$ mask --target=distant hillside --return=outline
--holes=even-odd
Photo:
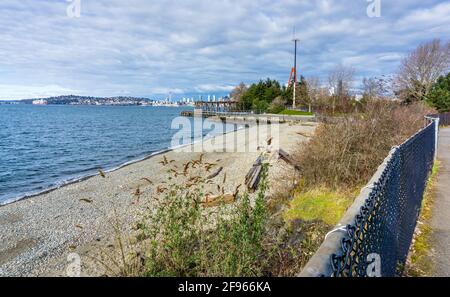
[[[32,104],[33,100],[41,99],[46,100],[47,104],[66,105],[142,105],[147,104],[153,102],[153,100],[146,98],[126,97],[122,96],[114,97],[98,97],[84,96],[68,95],[63,96],[58,96],[56,97],[42,98],[26,99],[19,101],[26,104]]]

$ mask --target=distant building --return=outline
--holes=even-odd
[[[38,100],[33,100],[32,103],[34,105],[46,105],[48,104],[47,100],[41,99],[36,99]]]

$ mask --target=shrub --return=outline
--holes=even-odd
[[[204,185],[212,181],[197,178],[195,185],[189,186],[176,184],[170,185],[158,208],[150,213],[139,226],[142,232],[141,238],[146,238],[143,274],[148,276],[262,276],[262,265],[260,261],[263,250],[263,241],[267,223],[267,215],[265,202],[266,180],[266,174],[267,168],[264,168],[253,207],[247,192],[240,196],[234,205],[223,205],[211,212],[201,206],[201,202],[204,198]],[[201,160],[197,164],[202,165]]]
[[[200,203],[205,197],[206,184],[211,184],[218,187],[219,192],[223,193],[223,186],[212,183],[212,180],[190,172],[195,165],[196,171],[201,171],[206,167],[210,167],[211,163],[204,163],[201,158],[184,164],[184,172],[178,172],[170,167],[168,181],[156,187],[156,193],[164,192],[164,197],[150,196],[158,205],[153,202],[146,208],[145,214],[132,230],[136,231],[131,238],[124,233],[126,229],[117,221],[115,225],[117,245],[110,246],[115,249],[106,251],[100,259],[94,259],[107,269],[106,275],[123,276],[226,276],[294,276],[299,273],[321,243],[330,226],[320,221],[305,221],[293,218],[288,224],[279,216],[270,212],[266,199],[268,165],[264,165],[258,190],[254,198],[245,193],[238,196],[234,203],[211,208],[204,208]],[[175,182],[172,177],[178,176],[185,181]],[[164,166],[170,166],[171,161],[163,159]]]
[[[277,114],[285,109],[286,103],[287,103],[285,99],[282,99],[284,98],[280,96],[276,98],[275,98],[269,106],[268,110],[267,108],[267,113],[276,114]]]
[[[420,129],[424,124],[423,116],[431,112],[420,103],[405,106],[397,103],[383,100],[379,100],[366,103],[364,112],[349,114],[335,123],[321,124],[317,129],[314,137],[307,143],[301,146],[295,155],[302,168],[302,176],[306,187],[326,186],[332,188],[349,188],[361,185],[367,182],[387,155],[392,146],[397,145],[401,143]]]

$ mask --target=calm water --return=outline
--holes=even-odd
[[[69,181],[96,173],[98,168],[108,170],[130,161],[138,159],[169,147],[173,136],[178,130],[171,130],[171,122],[184,108],[160,107],[62,106],[0,105],[0,205],[10,202],[31,194],[62,185]],[[226,130],[234,129],[234,125],[228,125]]]

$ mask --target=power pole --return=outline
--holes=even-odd
[[[293,98],[293,107],[295,110],[296,106],[296,94],[297,76],[297,43],[301,40],[297,38],[296,39],[295,28],[294,26],[293,38],[294,46],[294,79]]]

